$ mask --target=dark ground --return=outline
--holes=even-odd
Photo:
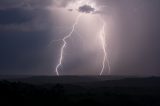
[[[133,77],[111,76],[105,76],[101,77],[95,76],[66,76],[62,77],[44,76],[36,76],[32,77],[28,76],[0,76],[0,106],[15,106],[19,105],[24,106],[35,106],[39,105],[50,106],[55,106],[64,105],[68,106],[72,105],[77,106],[105,106],[160,106],[160,77]]]

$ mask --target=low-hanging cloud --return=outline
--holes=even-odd
[[[89,5],[82,5],[84,6],[80,6],[78,10],[80,12],[84,13],[88,13],[95,12],[95,8],[94,8]]]

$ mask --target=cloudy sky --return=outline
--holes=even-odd
[[[101,61],[103,58],[103,53],[101,49],[100,43],[97,39],[98,32],[101,28],[102,23],[99,18],[99,17],[104,19],[106,23],[106,42],[109,46],[106,48],[109,54],[109,58],[111,63],[111,75],[160,75],[160,41],[159,43],[160,37],[160,15],[159,10],[160,0],[94,0],[88,4],[86,2],[78,3],[84,0],[0,0],[0,74],[23,74],[46,75],[56,75],[55,70],[60,54],[60,49],[63,43],[61,39],[69,33],[76,18],[79,13],[83,14],[71,38],[67,40],[68,44],[65,49],[63,65],[61,66],[60,71],[61,75],[98,75],[101,67]],[[105,68],[104,74],[107,74],[107,68]]]

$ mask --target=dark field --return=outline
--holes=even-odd
[[[77,106],[86,106],[84,105],[93,106],[148,106],[160,106],[160,77],[134,77],[112,76],[105,76],[101,77],[95,76],[66,76],[62,77],[44,76],[32,76],[34,77],[28,76],[1,76],[0,79],[0,106],[10,106],[14,105],[29,106],[35,106],[39,105],[48,106],[52,105],[53,106],[65,105],[68,106],[72,105]]]

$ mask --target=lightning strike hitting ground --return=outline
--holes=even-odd
[[[103,74],[105,66],[106,61],[107,62],[108,68],[108,74],[110,74],[110,68],[111,70],[110,66],[110,62],[108,56],[108,52],[107,54],[106,48],[107,44],[106,46],[106,40],[105,42],[106,38],[105,31],[105,27],[106,25],[104,21],[103,22],[103,26],[100,32],[100,38],[102,46],[102,47],[104,54],[102,65],[102,70],[101,68],[100,76]]]
[[[73,32],[74,32],[75,28],[78,23],[80,16],[81,18],[81,13],[80,15],[78,15],[76,19],[74,24],[73,24],[71,32],[66,36],[62,39],[63,43],[62,47],[61,48],[60,55],[59,62],[56,67],[56,73],[59,77],[59,68],[62,64],[63,58],[64,50],[67,44],[66,40],[71,37]]]
[[[63,43],[60,50],[60,56],[58,64],[57,63],[56,68],[55,70],[58,77],[59,75],[59,68],[61,67],[63,60],[63,56],[65,48],[67,44],[67,39],[69,39],[72,35],[75,30],[76,25],[77,25],[79,20],[82,14],[88,14],[92,14],[92,16],[95,12],[95,15],[98,10],[99,12],[99,8],[96,5],[95,3],[97,3],[93,0],[79,0],[79,2],[75,2],[75,5],[74,3],[73,8],[71,5],[71,9],[72,8],[79,12],[79,13],[83,13],[77,16],[75,21],[72,27],[72,29],[69,34],[62,39],[61,40],[62,42],[63,40]],[[108,55],[108,52],[107,54],[108,49],[106,41],[105,29],[106,25],[105,21],[103,20],[101,16],[100,15],[102,22],[102,29],[100,31],[100,36],[99,34],[102,49],[104,54],[103,56],[102,67],[99,74],[101,76],[103,73],[106,66],[105,66],[107,62],[108,71],[108,74],[110,74],[110,63]],[[54,41],[55,43],[55,41],[54,39],[51,43],[51,45]],[[55,40],[57,41],[59,41],[59,40]],[[107,47],[107,50],[106,49]]]

